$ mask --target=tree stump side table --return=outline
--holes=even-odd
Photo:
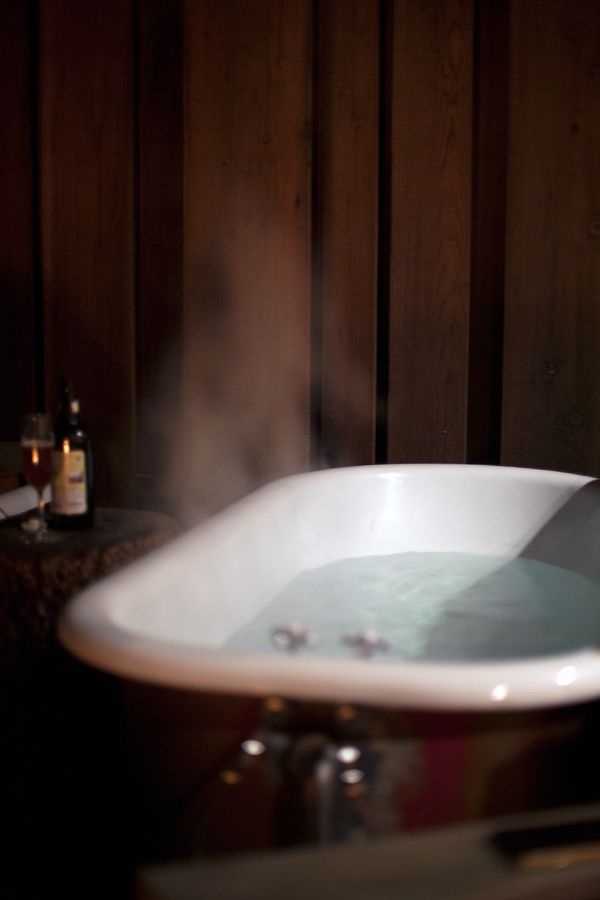
[[[101,508],[97,511],[93,528],[77,531],[49,530],[47,539],[39,542],[28,541],[18,521],[0,521],[0,631],[3,647],[0,657],[0,672],[6,677],[27,676],[27,670],[51,651],[55,642],[55,630],[60,611],[68,600],[84,588],[165,543],[177,534],[177,524],[165,515],[152,512],[118,509]]]

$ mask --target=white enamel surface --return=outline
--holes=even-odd
[[[455,709],[509,709],[559,705],[591,699],[600,695],[600,653],[592,647],[565,655],[496,663],[441,663],[365,660],[250,653],[220,648],[233,632],[248,621],[301,571],[343,558],[413,551],[449,551],[513,557],[520,554],[571,569],[600,582],[600,493],[594,480],[576,475],[502,467],[447,465],[389,465],[330,470],[291,477],[274,483],[146,558],[87,590],[67,606],[59,624],[59,637],[71,652],[92,665],[125,677],[182,688],[395,706]]]

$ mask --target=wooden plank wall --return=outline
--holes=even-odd
[[[85,415],[98,438],[96,477],[98,496],[103,504],[133,502],[135,392],[134,281],[134,196],[133,61],[132,57],[133,5],[122,0],[90,0],[84,4],[66,0],[43,0],[39,7],[39,157],[41,257],[46,390],[46,405],[53,405],[59,373],[75,376]]]
[[[170,447],[169,435],[176,433],[182,412],[183,280],[183,33],[182,7],[179,0],[146,0],[137,7],[136,102],[136,210],[137,214],[136,301],[136,496],[141,506],[168,506]]]
[[[595,473],[600,472],[600,301],[600,6],[592,0],[576,0],[570,3],[537,0],[513,5],[511,21],[510,133],[506,273],[506,321],[502,449],[505,463]],[[548,65],[548,60],[560,60],[560,64]]]
[[[2,199],[2,215],[0,219],[0,385],[0,440],[6,441],[17,437],[21,413],[34,408],[36,373],[34,365],[38,337],[36,317],[36,185],[34,159],[34,120],[31,113],[34,100],[34,20],[32,4],[18,0],[0,0],[0,195]]]
[[[58,372],[74,374],[96,442],[99,503],[156,506],[183,499],[190,516],[213,510],[274,476],[315,466],[394,461],[501,463],[600,473],[599,255],[600,165],[600,4],[591,0],[237,0],[217,4],[204,0],[40,0],[36,4],[0,0],[0,99],[4,126],[0,143],[0,177],[7,213],[0,228],[2,319],[0,338],[0,442],[18,438],[18,413],[30,405],[52,406]]]
[[[423,461],[424,446],[430,462],[462,462],[466,456],[466,419],[469,318],[473,9],[469,0],[401,0],[393,5],[391,74],[390,185],[391,196],[388,434],[388,460],[407,462]]]
[[[212,510],[275,476],[308,467],[308,410],[310,353],[310,160],[311,142],[310,46],[311,4],[306,0],[281,3],[259,0],[219,5],[207,0],[185,3],[185,25],[184,374],[185,440],[179,444],[178,468],[185,483],[198,486],[198,496],[189,500],[200,509]]]
[[[471,237],[471,259],[469,337],[469,363],[467,413],[467,461],[473,463],[500,463],[503,332],[505,265],[509,58],[508,53],[508,4],[503,0],[488,0],[475,8],[473,64],[474,69],[473,109]]]
[[[315,461],[330,466],[372,463],[375,457],[377,376],[376,360],[378,265],[380,122],[380,9],[368,0],[351,3],[335,0],[319,5],[315,41],[315,123],[313,269],[313,356],[316,414],[314,439]]]

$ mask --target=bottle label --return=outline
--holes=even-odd
[[[52,511],[59,515],[79,515],[87,513],[86,468],[85,451],[75,450],[66,453],[59,451],[53,451]]]

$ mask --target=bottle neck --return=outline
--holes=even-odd
[[[60,421],[66,425],[73,426],[79,426],[80,420],[80,412],[79,401],[75,399],[70,399],[61,407],[60,416]]]

